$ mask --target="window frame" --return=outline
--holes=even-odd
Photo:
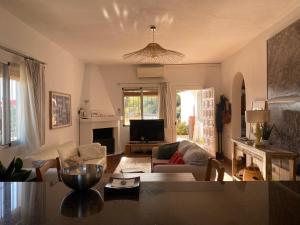
[[[123,118],[123,127],[128,127],[130,126],[130,122],[127,126],[127,124],[125,124],[125,103],[124,98],[126,97],[125,92],[128,91],[132,90],[133,91],[140,91],[140,95],[137,95],[141,98],[140,101],[140,106],[141,120],[145,118],[143,118],[144,116],[144,91],[151,90],[157,92],[157,96],[159,99],[159,91],[158,87],[126,87],[122,88],[122,106],[123,114],[122,112]],[[159,114],[158,112],[157,119],[159,119]],[[159,109],[159,100],[158,102],[158,111]]]
[[[0,143],[0,149],[14,146],[19,145],[20,141],[17,137],[17,139],[12,141],[11,138],[11,114],[10,93],[10,80],[11,82],[10,75],[10,71],[12,64],[9,62],[5,63],[0,61],[0,65],[2,66],[2,86],[3,92],[2,101],[3,103],[2,112],[2,138],[1,136],[2,141]]]

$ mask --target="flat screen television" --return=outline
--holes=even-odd
[[[130,141],[144,142],[163,141],[164,141],[164,120],[162,119],[157,119],[153,120],[130,120]]]

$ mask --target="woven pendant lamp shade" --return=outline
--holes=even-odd
[[[157,43],[154,42],[154,33],[156,29],[156,27],[152,25],[150,28],[153,32],[153,42],[148,44],[145,48],[136,51],[123,55],[123,58],[126,60],[137,63],[150,64],[170,64],[178,62],[182,59],[183,59],[185,55],[179,52],[171,50],[166,49],[162,47]]]

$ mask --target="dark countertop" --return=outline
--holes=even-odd
[[[94,189],[84,193],[74,193],[70,195],[70,190],[61,183],[52,184],[48,183],[8,183],[0,183],[0,224],[10,225],[14,224],[39,225],[72,225],[96,224],[119,225],[138,225],[143,224],[148,225],[175,225],[179,224],[190,225],[202,224],[229,225],[262,225],[266,224],[275,225],[279,224],[286,225],[300,224],[300,182],[226,182],[222,183],[212,182],[183,182],[179,183],[169,182],[142,182],[139,196],[116,199],[103,193],[103,183],[99,183]]]

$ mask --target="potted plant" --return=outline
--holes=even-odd
[[[22,169],[23,165],[23,161],[19,158],[15,159],[14,157],[7,168],[6,169],[3,165],[0,160],[0,181],[6,181],[11,182],[9,181],[16,182],[21,182],[26,181],[29,177],[31,173],[31,170],[28,170]]]

